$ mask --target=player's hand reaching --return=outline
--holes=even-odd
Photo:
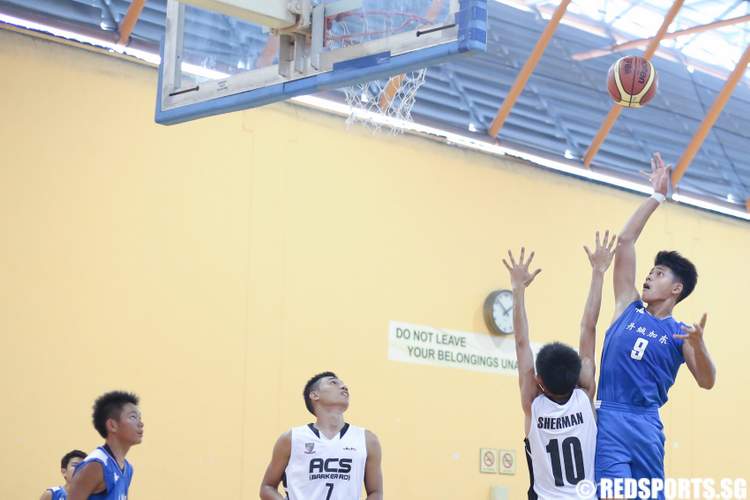
[[[505,259],[501,260],[510,273],[512,289],[523,289],[529,286],[535,278],[542,270],[540,268],[532,272],[529,271],[529,266],[533,259],[535,253],[532,251],[528,258],[528,260],[524,261],[525,255],[525,248],[522,246],[520,253],[519,261],[516,262],[511,251],[508,249],[508,256],[510,261],[510,265]]]
[[[612,234],[610,240],[610,233],[608,229],[605,233],[603,241],[600,238],[600,232],[596,231],[596,246],[593,252],[586,246],[583,247],[594,271],[604,273],[610,266],[615,253],[616,234]]]
[[[686,325],[680,326],[684,334],[673,334],[674,338],[683,340],[692,346],[695,347],[699,346],[703,341],[703,334],[707,319],[707,314],[704,313],[699,323],[695,323],[692,325]]]
[[[651,173],[649,178],[655,193],[656,192],[666,196],[670,179],[670,173],[671,167],[670,165],[666,165],[659,152],[653,154],[651,161]]]

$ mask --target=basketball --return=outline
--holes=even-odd
[[[651,62],[642,57],[636,56],[629,56],[618,59],[609,69],[607,86],[611,96],[618,105],[625,107],[637,108],[645,105],[655,96],[657,87],[657,74]]]

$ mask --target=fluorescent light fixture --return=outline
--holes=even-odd
[[[672,195],[672,200],[682,204],[688,205],[723,214],[745,220],[750,221],[750,213],[740,210],[712,203],[686,195],[676,193]]]
[[[31,30],[44,32],[59,37],[107,49],[117,53],[131,56],[152,64],[158,65],[160,58],[157,54],[150,53],[145,51],[130,48],[105,40],[88,36],[32,21],[19,18],[0,13],[0,22],[9,24]]]
[[[394,127],[420,135],[436,138],[442,138],[446,143],[490,154],[496,156],[509,156],[523,159],[540,166],[598,182],[615,185],[629,190],[646,194],[651,193],[652,189],[648,186],[610,175],[589,170],[582,167],[499,145],[420,124],[393,118],[369,111],[356,109],[352,111],[346,104],[337,103],[314,96],[300,96],[289,100],[309,107],[334,113],[345,117],[354,112],[357,118],[366,121],[371,121],[380,125]]]
[[[354,114],[356,118],[399,129],[471,150],[478,151],[495,156],[507,156],[523,159],[536,165],[567,174],[601,183],[617,186],[637,193],[650,194],[652,190],[649,186],[546,157],[523,151],[498,145],[486,140],[481,140],[416,123],[393,118],[366,110],[352,109],[347,105],[311,95],[289,99],[297,104],[346,117]],[[116,53],[132,57],[153,65],[160,65],[160,55],[116,44],[111,42],[0,13],[0,22],[31,30],[44,32],[59,37],[109,50]],[[744,220],[750,221],[750,213],[745,211],[708,202],[692,197],[676,193],[670,198],[675,202],[727,215]],[[183,63],[182,68],[185,72],[212,79],[226,78],[228,74],[203,68],[199,66]],[[564,156],[572,160],[573,153],[566,149]]]

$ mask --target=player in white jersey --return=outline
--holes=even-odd
[[[349,405],[349,390],[333,372],[323,372],[312,377],[305,386],[303,395],[306,407],[316,418],[316,422],[294,428],[280,436],[274,447],[271,460],[262,481],[259,497],[264,500],[359,500],[364,482],[368,500],[383,500],[383,483],[381,465],[381,449],[377,438],[371,431],[345,423],[343,415]],[[287,495],[283,497],[277,490],[282,481]]]
[[[602,242],[597,231],[594,253],[584,246],[592,267],[592,278],[588,297],[581,323],[580,356],[572,348],[557,342],[543,346],[537,355],[536,370],[529,341],[528,324],[525,308],[525,290],[542,270],[530,272],[528,267],[534,256],[533,252],[525,262],[525,248],[521,249],[519,262],[508,252],[510,262],[502,261],[510,273],[514,301],[513,317],[521,400],[525,418],[525,445],[530,475],[529,499],[562,500],[595,497],[594,474],[594,461],[596,445],[596,423],[593,402],[595,394],[595,326],[599,315],[604,274],[611,263],[614,253],[615,236],[610,239],[608,231]]]

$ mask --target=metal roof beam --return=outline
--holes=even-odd
[[[750,15],[746,15],[692,27],[665,34],[662,40],[673,39],[692,34],[694,34],[716,29],[726,26],[734,25],[750,21]],[[576,53],[572,56],[574,60],[582,61],[618,52],[645,45],[653,41],[654,37],[639,39],[618,44],[605,48]]]
[[[702,123],[701,123],[677,164],[671,178],[673,188],[677,186],[691,162],[701,147],[705,139],[718,118],[729,99],[736,86],[742,78],[750,61],[750,45],[748,45],[730,76],[708,111]]]
[[[101,22],[100,26],[102,30],[113,31],[117,26],[117,22],[114,14],[108,2],[104,0],[98,0],[98,4],[101,10]]]
[[[496,138],[499,133],[519,96],[522,92],[528,80],[542,56],[563,16],[564,15],[571,0],[562,0],[555,11],[537,42],[530,55],[520,72],[499,110],[489,129],[488,134],[491,138]]]
[[[133,0],[125,16],[121,22],[118,29],[119,33],[119,38],[118,43],[124,46],[128,42],[131,34],[140,16],[145,4],[145,0]]]
[[[613,104],[605,120],[598,131],[584,157],[584,166],[590,169],[590,165],[620,114],[623,108],[617,104]],[[675,1],[666,15],[657,33],[649,42],[643,57],[649,61],[656,51],[668,28],[682,7],[684,0],[675,0]]]
[[[674,49],[663,47],[657,48],[657,54],[661,57],[674,62],[686,63],[692,65],[695,69],[720,79],[724,79],[728,78],[730,72],[718,66],[713,66],[705,62],[692,57],[688,57]],[[562,23],[583,31],[599,36],[611,38],[627,38],[629,35],[619,30],[612,30],[609,32],[605,30],[602,23],[568,12],[564,18]],[[541,6],[538,10],[545,14],[549,14],[552,10],[546,6]],[[747,6],[750,8],[750,1]]]
[[[736,0],[736,2],[732,5],[726,9],[718,16],[710,22],[715,22],[719,21],[734,10],[738,5],[745,0]],[[684,51],[687,46],[700,38],[700,36],[694,36],[689,40],[682,44],[679,48],[680,51]],[[746,14],[750,15],[750,10]],[[741,45],[745,45],[744,43]]]

